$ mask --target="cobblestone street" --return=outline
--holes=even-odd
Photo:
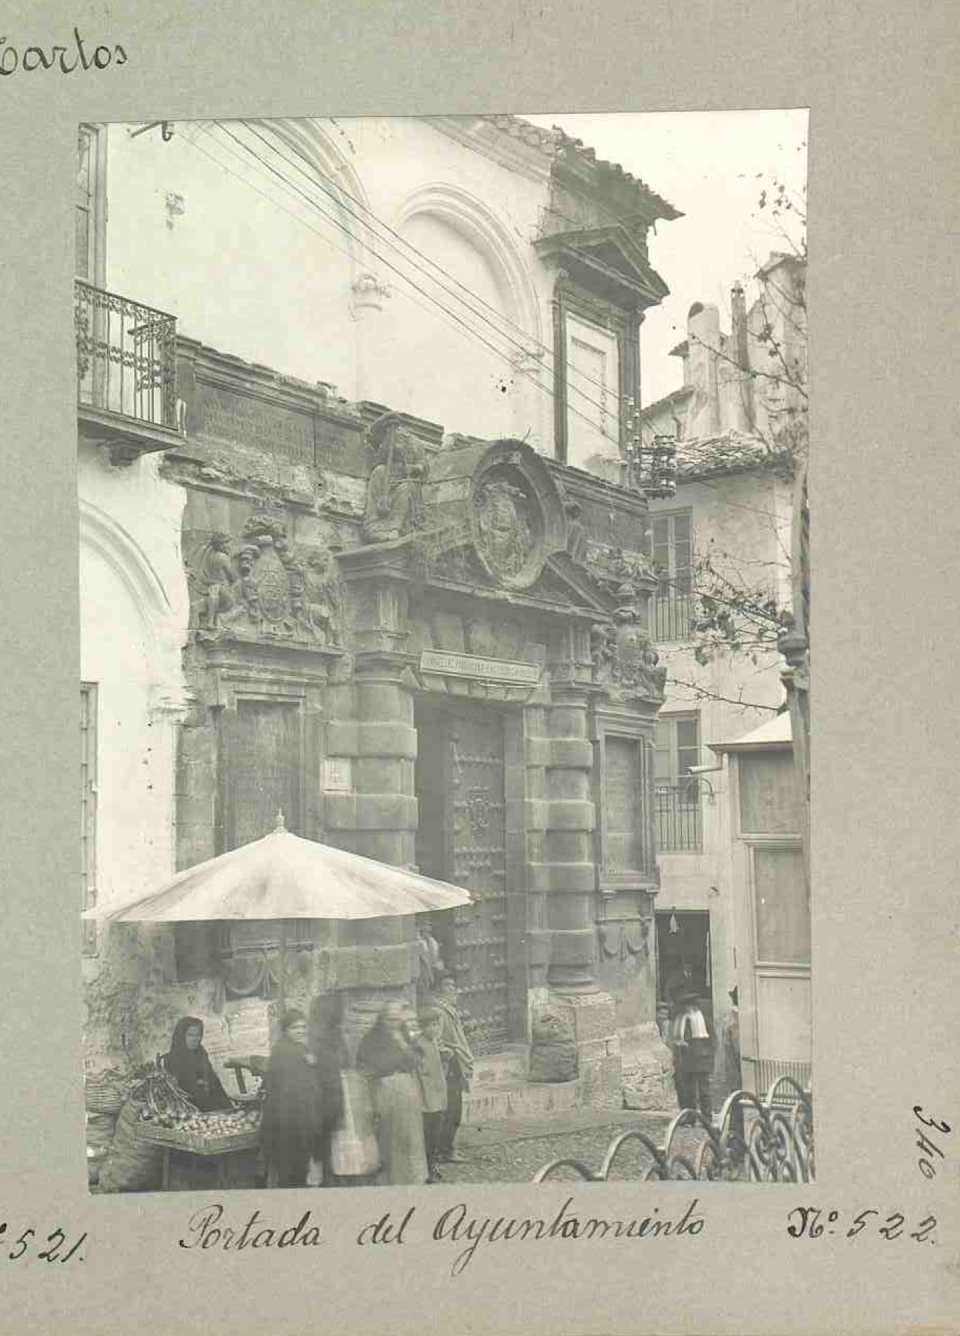
[[[622,1131],[637,1130],[646,1134],[657,1146],[662,1145],[670,1120],[668,1116],[629,1111],[594,1114],[572,1114],[554,1118],[550,1124],[512,1121],[477,1127],[462,1127],[456,1145],[463,1162],[441,1165],[443,1183],[528,1182],[546,1163],[559,1158],[575,1159],[594,1172],[598,1171],[613,1139]],[[610,1175],[610,1181],[638,1181],[653,1162],[650,1153],[639,1141],[627,1144],[617,1156]],[[683,1129],[674,1141],[674,1148],[692,1157],[705,1134]],[[561,1169],[551,1176],[551,1181],[584,1181],[574,1169]]]

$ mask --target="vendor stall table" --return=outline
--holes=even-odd
[[[162,1190],[224,1190],[242,1188],[256,1187],[260,1136],[259,1129],[221,1138],[193,1138],[150,1124],[143,1124],[136,1130],[139,1138],[163,1147]]]

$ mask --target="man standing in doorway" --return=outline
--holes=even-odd
[[[473,1073],[474,1058],[457,1009],[457,990],[455,977],[449,973],[440,973],[437,978],[432,1003],[442,1015],[438,1045],[445,1070],[447,1085],[447,1109],[439,1139],[437,1159],[458,1164],[461,1160],[454,1148],[454,1142],[462,1117],[463,1092],[469,1088]]]

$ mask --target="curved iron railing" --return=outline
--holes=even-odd
[[[812,1094],[786,1075],[773,1082],[764,1099],[743,1089],[732,1093],[725,1101],[715,1125],[693,1109],[683,1109],[671,1120],[662,1145],[657,1145],[646,1133],[634,1128],[620,1133],[611,1140],[599,1169],[595,1171],[578,1159],[563,1156],[543,1165],[532,1180],[541,1184],[562,1169],[572,1170],[587,1182],[609,1182],[612,1168],[624,1147],[636,1142],[648,1152],[651,1162],[642,1175],[643,1180],[677,1181],[684,1180],[743,1182],[812,1182],[815,1178]],[[706,1134],[693,1140],[689,1134],[696,1131]]]
[[[76,278],[74,305],[77,363],[78,403],[171,428],[177,427],[176,377],[176,317]]]

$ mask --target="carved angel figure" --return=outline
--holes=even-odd
[[[234,606],[235,601],[233,591],[237,578],[229,552],[230,536],[222,531],[212,534],[209,547],[203,557],[200,569],[200,579],[204,590],[200,605],[199,626],[208,629],[215,629],[222,614],[229,612]]]

